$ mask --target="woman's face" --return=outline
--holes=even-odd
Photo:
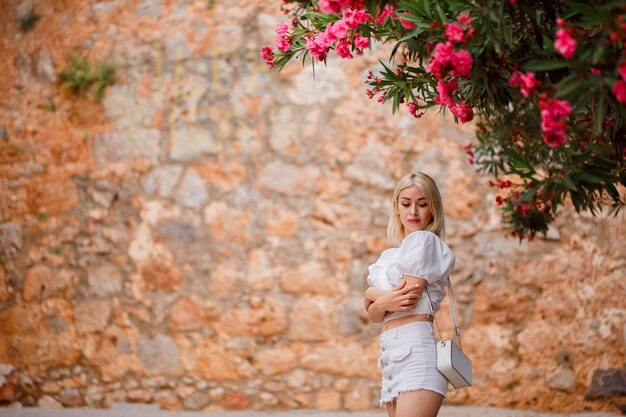
[[[396,207],[396,212],[399,216],[405,231],[405,236],[415,231],[426,229],[433,219],[432,214],[427,201],[420,189],[416,186],[410,186],[400,191]]]

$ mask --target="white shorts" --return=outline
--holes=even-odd
[[[400,393],[412,391],[425,390],[433,391],[445,397],[448,386],[448,382],[438,371],[436,367],[436,342],[431,322],[413,322],[383,332],[380,336],[380,350],[379,365],[382,369],[382,384],[380,405],[392,401],[398,397]]]

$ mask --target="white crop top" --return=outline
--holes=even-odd
[[[400,284],[404,274],[425,279],[428,283],[427,288],[434,311],[431,311],[428,297],[424,291],[414,309],[408,312],[393,312],[386,315],[384,321],[417,314],[433,314],[439,310],[441,302],[445,296],[445,279],[453,269],[455,261],[455,256],[448,246],[436,235],[429,231],[415,231],[406,236],[399,248],[391,248],[384,251],[376,262],[369,266],[368,284],[379,289],[388,290]]]

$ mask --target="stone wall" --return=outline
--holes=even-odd
[[[438,180],[445,201],[449,242],[459,259],[453,278],[465,333],[463,345],[475,363],[475,388],[450,393],[448,402],[555,411],[614,410],[612,402],[586,394],[596,370],[622,369],[625,364],[624,217],[575,215],[565,206],[548,238],[521,243],[505,235],[494,203],[495,191],[466,162],[462,146],[472,140],[472,127],[459,127],[434,112],[417,121],[366,99],[363,83],[366,73],[388,52],[380,46],[373,54],[348,62],[331,58],[327,68],[303,69],[294,63],[280,74],[266,70],[258,49],[272,40],[274,24],[281,19],[278,1],[111,0],[98,2],[82,0],[7,0],[0,5],[0,243],[0,401],[15,406],[107,406],[115,402],[152,402],[169,409],[268,409],[302,408],[362,410],[378,407],[379,371],[376,365],[379,326],[368,322],[360,303],[367,267],[387,245],[385,232],[390,194],[396,180],[411,169],[426,171]],[[86,50],[93,61],[109,56],[117,65],[120,81],[108,90],[102,103],[64,93],[54,73],[65,65],[67,51]],[[450,334],[448,304],[443,304],[440,324]],[[31,30],[19,28],[28,16],[40,16]]]

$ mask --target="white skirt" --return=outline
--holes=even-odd
[[[436,342],[431,322],[413,322],[383,332],[380,336],[380,350],[379,365],[382,369],[382,384],[380,405],[394,400],[403,392],[426,390],[433,391],[445,397],[448,386],[448,382],[438,371],[436,367]]]

